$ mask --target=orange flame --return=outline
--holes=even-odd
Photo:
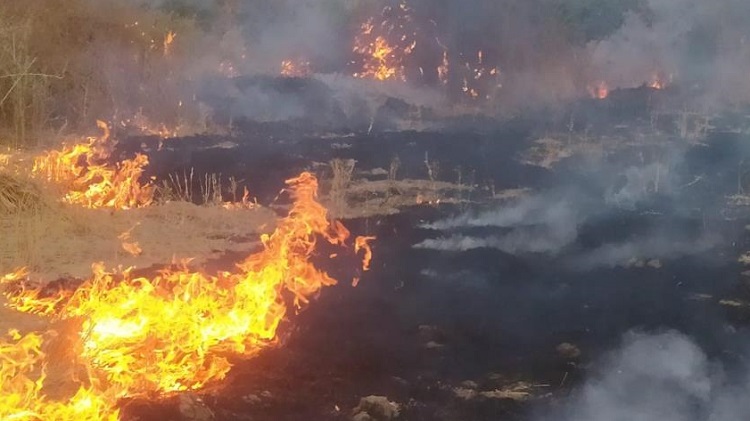
[[[596,83],[588,86],[588,91],[592,98],[599,99],[604,99],[608,97],[609,93],[609,87],[607,83],[603,81],[600,81]]]
[[[362,236],[358,236],[355,240],[355,253],[359,253],[360,249],[364,251],[363,262],[363,270],[367,272],[370,268],[370,264],[372,259],[372,251],[369,242],[373,241],[377,238],[373,236],[368,236],[366,237]]]
[[[171,47],[177,35],[175,32],[170,30],[164,37],[163,46],[164,55],[165,57],[170,55],[171,53]]]
[[[661,90],[667,87],[672,81],[673,76],[671,73],[666,81],[662,76],[663,74],[659,72],[654,72],[650,80],[646,85],[652,89]]]
[[[121,245],[123,249],[128,253],[133,256],[138,256],[142,254],[142,250],[138,242],[132,240],[131,235],[134,227],[118,236],[118,239],[122,241]]]
[[[99,121],[98,125],[104,132],[100,138],[89,138],[88,142],[75,145],[71,147],[65,146],[59,151],[51,151],[35,159],[32,173],[38,176],[44,176],[50,181],[57,183],[70,190],[64,197],[65,202],[84,206],[90,208],[105,208],[126,209],[147,206],[153,201],[154,187],[150,184],[140,184],[139,180],[149,161],[145,155],[137,154],[133,159],[121,161],[113,167],[105,164],[97,164],[110,155],[109,130],[106,123]]]
[[[411,20],[411,10],[406,4],[401,3],[396,11],[390,5],[383,10],[383,17],[393,13],[393,17],[385,17],[376,26],[375,21],[372,17],[360,26],[360,32],[355,38],[353,52],[362,55],[364,59],[361,71],[354,73],[355,78],[370,78],[383,81],[393,79],[405,81],[404,62],[406,57],[411,55],[417,44],[415,33],[408,33],[402,32]]]
[[[10,306],[19,311],[44,315],[56,320],[67,320],[79,327],[76,343],[81,364],[86,367],[88,389],[82,389],[68,401],[50,401],[40,393],[45,378],[43,373],[35,379],[32,375],[33,370],[46,364],[39,335],[15,336],[14,341],[0,344],[1,375],[0,419],[59,420],[117,420],[117,401],[122,398],[147,395],[151,396],[201,388],[210,383],[223,379],[232,366],[230,356],[250,357],[278,342],[277,330],[292,302],[296,309],[302,307],[325,286],[334,285],[337,281],[313,266],[309,260],[319,237],[342,246],[350,233],[339,223],[330,223],[325,208],[316,201],[317,179],[308,172],[286,182],[294,202],[288,216],[280,221],[274,233],[262,236],[264,249],[240,262],[235,273],[224,272],[211,276],[188,270],[185,261],[181,269],[164,271],[152,279],[133,277],[128,269],[118,275],[106,272],[101,264],[93,266],[93,277],[75,291],[44,296],[40,289],[12,288],[5,292]],[[26,273],[22,270],[3,278],[2,284],[17,286]],[[366,261],[372,258],[365,238],[356,240],[356,249],[366,249]]]

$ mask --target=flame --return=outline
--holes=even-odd
[[[109,157],[112,145],[109,141],[109,130],[106,123],[99,121],[98,125],[103,131],[101,138],[89,138],[87,143],[77,144],[71,147],[65,146],[59,151],[50,151],[35,159],[32,173],[70,189],[64,198],[65,202],[91,208],[105,208],[126,209],[147,206],[153,201],[154,187],[150,184],[140,184],[139,180],[148,162],[146,155],[138,154],[132,159],[122,161],[113,166],[100,163]]]
[[[592,98],[599,99],[604,99],[608,97],[609,93],[609,87],[607,83],[603,81],[600,81],[596,83],[588,86],[588,91]]]
[[[171,47],[177,35],[175,32],[170,30],[164,37],[163,46],[164,55],[165,57],[170,55],[171,53]]]
[[[654,72],[651,77],[651,78],[647,84],[647,86],[653,89],[660,90],[664,89],[672,82],[673,76],[671,73],[666,81],[662,76],[663,74],[659,72]]]
[[[100,395],[90,389],[82,387],[71,397],[65,401],[47,401],[42,390],[46,377],[46,356],[42,349],[43,337],[33,332],[22,337],[18,331],[10,331],[8,340],[0,340],[0,398],[0,419],[5,420],[31,421],[33,420],[56,421],[118,421],[119,411],[112,406],[112,397],[105,395]]]
[[[223,208],[228,210],[249,209],[253,209],[257,207],[257,198],[252,201],[250,199],[250,194],[248,189],[244,186],[244,192],[242,198],[240,202],[226,202],[222,204]]]
[[[448,76],[450,68],[450,64],[448,58],[448,53],[444,49],[441,65],[437,67],[438,78],[440,82],[444,85],[448,83]]]
[[[415,32],[404,32],[411,22],[411,8],[402,2],[397,9],[388,6],[383,9],[382,19],[377,26],[374,18],[370,18],[360,26],[360,32],[355,38],[353,52],[362,55],[364,60],[361,71],[354,73],[355,78],[370,78],[383,81],[392,79],[405,81],[404,61],[407,56],[411,55],[417,44]]]
[[[323,287],[336,284],[336,280],[313,266],[308,259],[316,248],[316,238],[322,238],[333,244],[343,245],[350,234],[342,224],[328,221],[326,209],[317,202],[317,179],[309,173],[304,173],[286,182],[294,201],[288,216],[280,221],[274,233],[262,236],[263,250],[239,263],[236,271],[211,276],[189,270],[185,261],[179,269],[163,271],[153,278],[133,277],[128,269],[118,274],[105,271],[101,264],[93,265],[93,277],[73,292],[64,291],[45,295],[40,288],[25,288],[20,284],[26,275],[25,269],[6,276],[0,282],[8,287],[5,294],[10,307],[23,312],[45,315],[53,320],[74,323],[79,328],[75,339],[79,362],[86,368],[88,389],[82,389],[66,402],[46,399],[40,391],[45,382],[44,373],[33,379],[32,372],[48,363],[41,351],[41,338],[35,334],[0,343],[1,376],[0,419],[57,420],[117,420],[117,400],[128,397],[157,396],[175,392],[200,389],[208,384],[223,379],[232,366],[232,356],[252,357],[265,348],[278,343],[277,330],[291,305],[298,309],[307,304]],[[365,251],[365,264],[372,258],[367,236],[355,239],[355,249]]]
[[[131,236],[134,227],[127,231],[122,233],[118,238],[122,242],[121,245],[125,251],[133,256],[138,256],[142,254],[142,249],[137,241],[132,241]]]
[[[484,54],[482,50],[477,51],[476,65],[466,62],[464,66],[465,71],[465,75],[463,79],[462,90],[469,98],[475,100],[481,97],[487,99],[491,98],[490,90],[494,85],[494,88],[501,88],[502,86],[499,81],[500,73],[499,68],[485,65]]]
[[[310,61],[300,60],[295,61],[288,59],[282,61],[281,66],[280,75],[287,77],[306,77],[311,74]]]
[[[120,125],[125,128],[133,127],[139,130],[142,134],[158,136],[164,139],[172,137],[177,137],[181,127],[177,127],[169,128],[165,123],[154,124],[140,110],[130,118],[127,118],[120,121]],[[177,103],[178,108],[182,107],[182,103],[181,101]]]
[[[372,251],[369,242],[374,241],[377,237],[369,236],[358,236],[355,240],[355,253],[359,253],[360,249],[364,251],[363,262],[362,266],[364,271],[368,271],[370,269],[370,265],[372,258]]]

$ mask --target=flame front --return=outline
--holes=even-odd
[[[225,272],[212,276],[188,270],[185,262],[180,269],[164,271],[152,279],[133,277],[128,270],[120,274],[106,272],[101,264],[93,266],[94,276],[75,291],[44,295],[39,288],[27,289],[19,286],[26,273],[22,271],[3,277],[9,306],[19,311],[44,315],[56,321],[76,324],[78,331],[75,341],[81,364],[87,368],[89,389],[82,389],[67,402],[50,401],[39,393],[45,381],[43,373],[34,380],[32,372],[46,364],[39,335],[31,335],[0,345],[3,384],[0,399],[0,419],[47,420],[117,420],[117,401],[125,397],[158,395],[201,388],[224,377],[232,366],[231,356],[250,357],[278,341],[277,330],[289,307],[301,308],[325,286],[335,285],[336,281],[310,263],[309,258],[316,248],[316,238],[322,238],[333,244],[343,245],[350,233],[339,223],[330,223],[325,208],[316,201],[317,181],[313,175],[304,173],[298,177],[287,181],[294,202],[288,216],[280,221],[273,234],[262,236],[263,250],[239,263],[235,273]],[[355,246],[357,250],[365,249],[365,266],[370,261],[369,237],[358,237]]]
[[[146,155],[138,154],[132,159],[122,161],[113,166],[101,163],[110,156],[109,130],[106,123],[99,121],[98,125],[104,131],[100,138],[89,138],[87,143],[77,144],[71,147],[65,146],[59,151],[51,151],[35,159],[32,173],[38,176],[44,176],[49,180],[69,189],[63,200],[69,203],[81,205],[90,208],[105,208],[126,209],[147,206],[153,201],[154,187],[150,184],[143,184],[139,181],[148,162]]]

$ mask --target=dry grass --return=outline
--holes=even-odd
[[[19,213],[32,213],[40,211],[45,205],[41,190],[34,182],[0,172],[0,214],[8,215]]]
[[[220,75],[220,63],[224,59],[239,57],[240,46],[224,42],[225,31],[210,32],[190,17],[146,6],[146,2],[129,2],[118,0],[66,0],[63,8],[57,0],[7,0],[0,3],[0,136],[0,143],[15,147],[39,144],[51,132],[61,133],[70,130],[80,130],[93,126],[97,119],[126,124],[149,133],[179,135],[208,130],[206,106],[195,99],[196,87],[193,82],[198,75]]]
[[[161,205],[126,211],[92,210],[56,204],[35,212],[26,212],[0,216],[0,257],[0,273],[7,273],[24,266],[43,279],[55,279],[61,276],[85,277],[90,273],[90,264],[101,261],[111,268],[119,265],[142,267],[168,263],[175,258],[196,258],[195,262],[199,264],[230,250],[245,251],[255,247],[255,241],[260,233],[269,232],[275,227],[275,213],[263,208],[227,210],[220,207],[204,207],[182,202],[172,202]],[[135,256],[123,250],[123,241],[118,238],[128,231],[130,240],[137,243],[143,252]]]
[[[338,159],[334,159],[329,163],[332,173],[332,177],[331,186],[329,194],[330,201],[333,208],[332,211],[336,214],[342,214],[346,208],[347,204],[346,197],[347,189],[351,183],[352,177],[356,163],[353,159],[346,160]]]
[[[423,180],[395,180],[385,179],[383,180],[357,180],[350,183],[345,193],[347,206],[338,210],[336,206],[331,204],[332,198],[324,198],[324,202],[329,204],[332,216],[338,218],[356,218],[399,213],[404,208],[420,205],[435,205],[449,203],[460,203],[465,192],[473,190],[472,186],[437,181]]]

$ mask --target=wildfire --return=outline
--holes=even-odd
[[[141,184],[139,181],[144,169],[148,164],[148,157],[139,153],[132,159],[122,161],[113,166],[104,163],[110,154],[109,130],[106,123],[99,121],[98,126],[104,131],[100,138],[89,138],[87,143],[65,146],[60,151],[51,151],[35,159],[32,173],[38,176],[42,176],[71,190],[64,197],[65,202],[84,206],[90,208],[105,208],[126,209],[147,206],[153,201],[154,187],[150,184]]]
[[[285,77],[308,77],[311,73],[310,61],[300,60],[296,61],[292,60],[282,60],[280,74]]]
[[[479,49],[475,63],[466,62],[464,66],[465,75],[463,79],[462,91],[471,99],[477,99],[481,97],[487,99],[491,98],[488,88],[500,88],[501,84],[499,82],[500,72],[497,67],[490,67],[485,64],[484,55],[483,51]]]
[[[599,99],[604,99],[608,97],[609,93],[609,87],[607,83],[603,81],[598,82],[588,86],[588,91],[592,98]]]
[[[389,6],[383,9],[382,19],[377,26],[372,17],[360,26],[360,32],[355,38],[353,52],[362,55],[364,60],[361,71],[354,73],[355,78],[370,78],[383,81],[393,79],[405,81],[404,61],[406,57],[410,55],[416,46],[416,32],[407,33],[406,29],[411,21],[411,10],[404,2],[395,9]]]
[[[19,311],[44,315],[55,321],[72,324],[78,328],[74,340],[79,363],[87,377],[81,381],[87,385],[67,401],[56,401],[45,398],[41,391],[45,384],[45,370],[49,362],[45,357],[42,338],[35,333],[24,337],[14,333],[12,341],[0,343],[0,380],[0,419],[47,420],[53,421],[102,420],[112,421],[118,418],[117,401],[125,397],[162,395],[174,392],[199,389],[210,383],[223,379],[232,366],[231,356],[250,357],[278,342],[277,331],[290,306],[301,308],[325,286],[334,285],[337,281],[313,266],[308,259],[316,248],[316,238],[322,238],[333,244],[343,245],[350,234],[342,224],[329,222],[325,208],[316,201],[317,181],[313,175],[305,173],[286,182],[294,202],[288,216],[280,221],[274,233],[262,236],[263,250],[239,263],[234,273],[224,272],[211,276],[188,270],[185,263],[177,270],[165,270],[152,279],[133,277],[128,269],[119,274],[106,272],[101,265],[93,265],[93,277],[75,291],[44,295],[39,288],[24,288],[21,281],[26,276],[23,270],[7,276],[0,282],[8,286],[6,297],[11,307]],[[368,243],[372,238],[360,237],[355,240],[356,251],[365,250],[365,267],[372,257]]]

